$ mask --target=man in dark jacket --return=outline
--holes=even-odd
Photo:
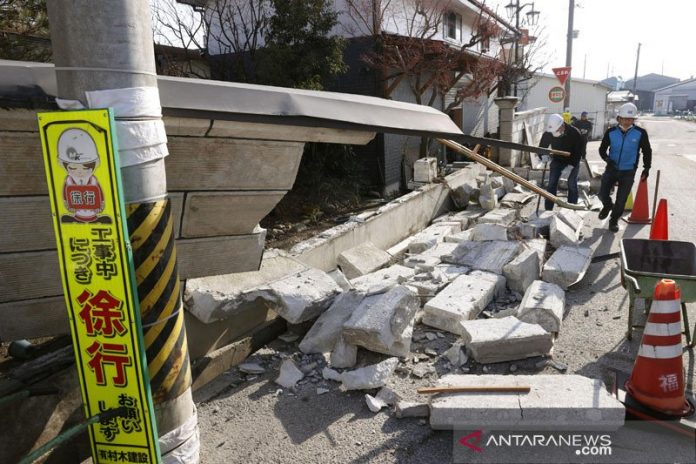
[[[575,120],[572,125],[577,128],[585,140],[585,144],[588,142],[592,134],[592,130],[593,126],[592,122],[588,118],[588,112],[583,111],[579,120]]]
[[[626,103],[620,107],[617,119],[619,124],[608,129],[605,133],[599,148],[599,153],[601,157],[607,164],[601,183],[599,197],[604,205],[599,214],[599,219],[604,219],[611,213],[609,228],[613,233],[619,230],[618,221],[624,211],[625,204],[632,187],[640,156],[641,151],[643,155],[643,170],[641,174],[641,180],[648,178],[652,157],[652,151],[646,130],[634,125],[637,114],[637,107],[631,103]],[[618,187],[615,202],[611,197],[611,190],[618,181]]]
[[[568,165],[573,167],[568,177],[568,203],[577,204],[579,195],[577,183],[580,159],[585,157],[585,142],[578,130],[564,121],[562,116],[558,114],[551,114],[548,119],[545,131],[541,138],[540,147],[545,148],[550,146],[554,149],[568,152],[572,155],[568,157],[554,156],[551,162],[549,179],[547,191],[556,196],[558,183],[562,172]],[[545,210],[552,210],[554,205],[552,201],[545,199]]]

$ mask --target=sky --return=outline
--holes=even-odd
[[[641,0],[575,0],[574,29],[579,31],[578,38],[573,40],[572,63],[572,77],[602,80],[609,76],[621,76],[625,81],[634,78],[638,43],[641,43],[638,76],[653,73],[684,79],[696,76],[696,54],[692,51],[696,41],[696,3],[691,0],[662,0],[658,2]],[[565,66],[569,0],[536,0],[534,6],[540,13],[537,34],[544,45],[543,52],[546,72],[551,73],[551,68]],[[511,0],[487,0],[486,4],[497,11],[502,17],[508,19],[504,6]],[[521,11],[521,19],[532,8],[528,6]],[[520,6],[529,2],[520,0]]]

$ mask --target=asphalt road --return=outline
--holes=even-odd
[[[417,419],[398,419],[384,411],[374,415],[366,408],[362,392],[341,392],[336,383],[322,380],[301,385],[295,394],[278,393],[278,386],[273,383],[282,355],[297,352],[296,342],[289,344],[278,340],[252,357],[267,367],[266,373],[251,379],[233,369],[196,394],[201,434],[201,463],[396,463],[465,462],[469,458],[456,446],[452,432],[432,431],[424,421]],[[627,293],[620,284],[620,261],[614,258],[592,264],[584,280],[568,293],[564,325],[554,347],[554,359],[568,365],[568,372],[608,381],[610,368],[630,372],[640,343],[640,331],[631,342],[626,340]],[[669,201],[669,226],[670,240],[696,241],[696,124],[664,118],[645,118],[640,122],[649,132],[654,152],[654,159],[650,179],[650,200],[651,204],[657,170],[661,171],[659,193]],[[659,462],[660,456],[668,462],[693,462],[693,442],[652,432],[637,432],[627,438],[614,440],[614,445],[632,456],[627,462]],[[596,256],[618,252],[621,237],[647,238],[650,226],[629,225],[622,221],[620,233],[614,234],[607,230],[607,221],[599,221],[594,212],[586,215],[585,244],[594,247]],[[552,367],[539,368],[538,358],[512,363],[488,365],[488,373],[510,373],[510,365],[515,364],[515,374],[545,373],[565,375]],[[499,450],[499,454],[487,454],[489,462],[542,462],[539,450]],[[395,373],[389,385],[406,399],[417,399],[415,388],[430,382]],[[427,343],[413,344],[415,352],[430,347],[443,352],[456,337],[449,335]],[[686,352],[683,359],[690,389],[696,379],[693,354]],[[656,456],[642,451],[644,447],[675,452],[678,457],[669,457],[658,452]],[[591,142],[588,151],[590,160],[600,160],[596,150],[600,142]],[[361,353],[363,363],[378,358],[370,353]],[[483,366],[473,364],[471,373],[482,373]],[[329,393],[317,395],[316,387],[329,388]],[[435,365],[439,374],[447,373],[439,361]],[[690,310],[692,325],[696,318],[696,310]],[[588,462],[618,462],[591,458]]]

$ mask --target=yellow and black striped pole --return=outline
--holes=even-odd
[[[134,261],[148,366],[154,404],[177,398],[191,386],[191,372],[188,354],[183,308],[176,262],[176,251],[170,201],[166,199],[160,201],[127,205],[127,219]]]

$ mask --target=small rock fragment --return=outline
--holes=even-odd
[[[370,411],[375,413],[379,412],[383,408],[388,406],[382,399],[374,397],[366,393],[365,400],[367,405]]]
[[[340,383],[341,379],[341,374],[335,370],[327,367],[325,367],[322,371],[322,377],[327,380],[339,381]]]
[[[304,375],[302,371],[298,369],[294,362],[290,359],[286,359],[281,363],[280,373],[279,377],[274,381],[285,388],[290,388],[294,386],[297,382],[303,379]]]
[[[253,374],[257,375],[265,372],[265,368],[257,363],[243,363],[238,366],[239,370],[247,374]]]
[[[343,387],[347,390],[357,390],[377,388],[384,386],[387,380],[398,364],[398,358],[392,357],[377,364],[368,366],[340,374],[340,379],[343,383]]]
[[[317,388],[316,390],[316,394],[318,395],[322,395],[329,392],[331,390],[324,388]]]

